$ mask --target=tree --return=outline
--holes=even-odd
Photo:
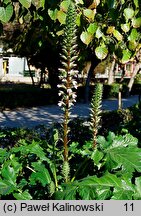
[[[141,45],[140,31],[141,27],[141,3],[137,0],[120,0],[122,1],[114,0],[74,0],[77,7],[77,15],[78,37],[78,46],[79,60],[78,65],[82,67],[82,65],[86,60],[91,61],[91,65],[86,82],[87,86],[94,69],[100,61],[104,59],[109,55],[113,55],[117,61],[124,64],[136,57]],[[34,63],[40,62],[43,66],[45,64],[49,70],[50,74],[50,81],[55,74],[56,74],[59,63],[59,57],[58,53],[60,41],[62,40],[62,31],[65,20],[69,1],[65,0],[55,1],[50,1],[42,0],[38,1],[24,0],[19,0],[19,14],[14,13],[16,11],[13,0],[4,0],[1,2],[0,13],[0,20],[3,22],[13,21],[15,18],[25,23],[28,20],[27,28],[25,32],[24,38],[28,38],[24,42],[29,40],[29,32],[31,33],[32,25],[34,30],[34,34],[40,32],[41,38],[37,37],[32,41],[35,49],[31,46],[30,60]],[[45,43],[48,50],[51,46],[51,51],[47,52],[45,48]],[[38,31],[35,30],[35,22],[37,26]],[[53,72],[52,64],[55,69]],[[18,43],[22,44],[20,39]],[[39,59],[40,54],[42,57]],[[6,13],[2,13],[3,10]],[[50,57],[51,52],[51,59]]]

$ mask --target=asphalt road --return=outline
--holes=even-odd
[[[47,106],[28,108],[21,108],[14,110],[6,110],[2,112],[0,112],[0,126],[3,127],[26,127],[30,128],[34,127],[38,125],[44,125],[49,126],[56,122],[61,122],[61,121],[63,114],[59,106],[53,105],[49,105],[51,106]],[[90,112],[90,104],[85,104],[77,103],[72,109],[71,119],[72,118],[77,117],[81,117],[85,118],[89,116]],[[103,110],[108,110],[110,111],[119,109],[118,108],[118,103],[117,99],[113,99],[109,100],[103,100],[102,107]],[[126,98],[122,99],[122,107],[125,108],[129,107],[133,105],[138,102],[138,96],[133,96]]]

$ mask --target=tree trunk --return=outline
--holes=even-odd
[[[117,60],[113,59],[110,70],[109,69],[108,83],[110,85],[114,83],[114,70],[116,61]]]
[[[32,85],[35,86],[34,78],[33,77],[32,73],[30,69],[29,59],[27,57],[27,62],[30,76],[32,81]]]
[[[128,90],[130,94],[135,78],[137,74],[141,69],[141,62],[140,62],[138,63],[137,63],[135,67],[132,75],[128,84]]]

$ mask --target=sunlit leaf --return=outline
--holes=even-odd
[[[134,198],[137,199],[141,199],[141,177],[137,177],[135,180],[135,193]]]
[[[14,193],[13,196],[18,200],[31,200],[32,198],[32,197],[27,190],[26,191],[18,193]]]
[[[62,11],[58,11],[57,14],[57,18],[61,24],[65,24],[66,18],[66,13]]]
[[[132,19],[134,15],[135,12],[134,11],[132,8],[125,8],[124,11],[124,15],[127,20]]]
[[[100,46],[95,49],[95,53],[97,57],[97,58],[103,60],[101,59],[105,59],[108,54],[108,49],[106,47]]]
[[[128,23],[124,24],[121,24],[121,28],[125,33],[129,32],[130,28],[130,24]]]
[[[97,23],[91,23],[87,29],[87,30],[90,34],[94,34],[96,31],[98,27]]]
[[[139,0],[133,0],[134,3],[137,9],[139,6]]]
[[[83,0],[75,0],[75,3],[78,4],[84,4]]]
[[[95,34],[96,38],[100,39],[98,38],[100,38],[104,35],[103,34],[100,27],[98,27],[96,31],[96,36]]]
[[[67,12],[70,2],[67,0],[63,0],[65,1],[62,1],[60,5],[60,9],[65,12]]]
[[[138,45],[136,41],[129,41],[128,48],[133,51],[135,51],[137,47],[137,45]]]
[[[139,36],[139,34],[137,30],[138,29],[132,29],[130,34],[128,38],[129,41],[133,41],[133,42],[137,40],[138,40]]]
[[[48,9],[48,13],[51,19],[55,21],[57,19],[57,15],[58,11],[56,8],[54,11],[50,9]]]
[[[113,33],[114,37],[119,41],[122,41],[123,37],[121,33],[117,30],[114,30]]]
[[[114,30],[115,30],[115,26],[108,26],[106,33],[109,34],[113,34]]]
[[[0,7],[0,21],[4,22],[4,23],[8,22],[11,18],[13,14],[13,7],[10,3],[6,8],[2,7]]]
[[[85,16],[89,19],[93,21],[94,20],[95,12],[96,14],[95,10],[88,9],[84,9],[83,11],[84,15]]]
[[[19,1],[24,7],[28,9],[31,5],[32,0],[19,0]]]
[[[84,32],[82,32],[82,35],[81,33],[80,38],[84,44],[88,45],[92,40],[93,39],[93,35],[86,31]]]
[[[132,21],[132,25],[134,28],[138,28],[141,27],[141,17],[137,18],[133,18]]]

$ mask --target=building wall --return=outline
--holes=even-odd
[[[28,70],[27,63],[25,59],[26,58],[11,57],[9,59],[9,72],[8,74],[12,76],[23,76],[23,74],[24,70]]]

